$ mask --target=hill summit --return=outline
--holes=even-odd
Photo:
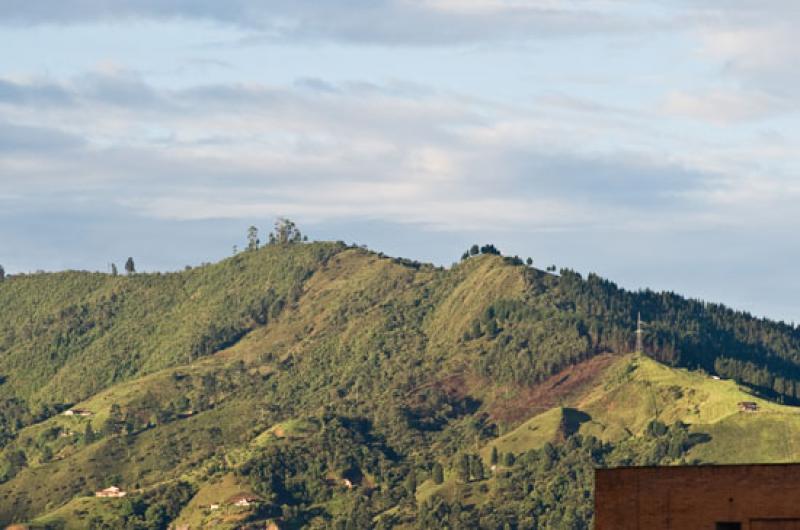
[[[798,450],[790,443],[800,429],[797,401],[800,394],[800,331],[795,327],[671,293],[629,292],[595,275],[540,270],[485,245],[448,269],[383,255],[348,245],[279,237],[220,262],[173,273],[115,275],[75,271],[7,277],[0,285],[0,523],[23,522],[35,528],[328,528],[588,528],[592,520],[592,469],[597,466],[795,460]],[[637,315],[647,321],[643,352],[633,353]]]

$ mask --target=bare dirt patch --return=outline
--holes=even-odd
[[[504,388],[503,395],[491,400],[487,407],[490,417],[495,421],[509,425],[518,423],[536,414],[578,398],[582,393],[593,385],[602,374],[618,357],[609,353],[599,355],[563,370],[547,379],[541,383],[530,387],[521,386]]]

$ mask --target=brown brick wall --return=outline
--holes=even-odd
[[[679,467],[627,468],[597,470],[595,484],[595,530],[716,530],[716,522],[742,522],[741,530],[769,530],[800,529],[800,464],[781,465],[687,466]]]

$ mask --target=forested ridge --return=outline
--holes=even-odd
[[[592,519],[592,470],[594,466],[697,462],[693,451],[726,441],[722,435],[703,433],[701,405],[715,396],[675,384],[653,390],[640,363],[629,361],[638,313],[646,323],[645,354],[665,364],[732,379],[747,385],[741,392],[791,404],[800,396],[800,333],[796,327],[670,293],[624,290],[594,274],[539,269],[485,244],[448,269],[387,256],[341,243],[307,243],[293,225],[287,233],[275,232],[263,248],[253,232],[247,249],[223,261],[172,273],[136,273],[132,262],[127,275],[78,272],[5,276],[0,283],[0,520],[57,528],[162,528],[178,523],[200,528],[248,528],[271,521],[283,528],[587,528]],[[637,412],[637,420],[615,431],[584,411],[557,408],[586,395],[601,401],[614,385],[632,385],[665,405]],[[95,489],[115,484],[132,492],[125,499],[93,499]],[[253,496],[253,506],[235,507],[212,493],[222,491]],[[685,401],[687,412],[669,412],[669,403]],[[539,414],[553,409],[552,433]],[[64,410],[88,410],[86,417],[67,417]],[[530,419],[523,436],[509,435]]]

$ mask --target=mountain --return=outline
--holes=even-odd
[[[86,272],[15,275],[0,283],[0,523],[25,522],[36,528],[263,528],[269,522],[280,528],[588,528],[592,519],[592,467],[613,465],[796,460],[798,450],[791,444],[800,430],[800,329],[671,293],[629,292],[591,273],[585,278],[573,271],[546,272],[498,254],[492,245],[446,269],[335,243],[275,243],[211,264],[173,273],[118,276]],[[631,353],[638,313],[646,322],[645,355]],[[123,498],[97,498],[93,492],[113,484],[128,492]]]

